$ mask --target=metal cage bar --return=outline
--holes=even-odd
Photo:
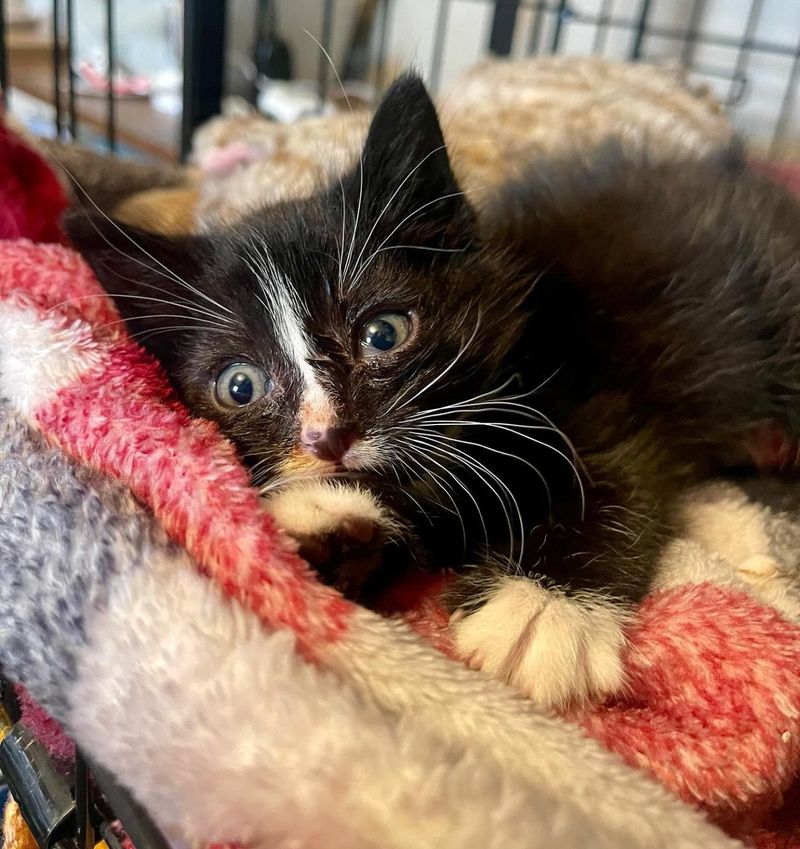
[[[641,59],[644,41],[647,34],[648,24],[648,20],[652,6],[652,0],[642,0],[635,28],[635,33],[630,52],[630,59],[635,61]]]
[[[550,52],[555,54],[558,51],[565,28],[569,21],[575,14],[569,5],[568,0],[560,0],[556,12],[556,20],[551,41]]]
[[[440,82],[447,34],[447,26],[450,7],[450,0],[439,0],[436,22],[434,32],[434,39],[429,78],[431,87],[434,91],[438,90]]]
[[[76,104],[74,54],[75,31],[74,26],[75,22],[74,13],[75,13],[73,0],[66,0],[65,12],[66,22],[66,68],[68,87],[68,97],[67,108],[69,135],[72,140],[76,139],[78,130],[78,124]]]
[[[517,22],[518,13],[520,6],[520,0],[495,0],[495,6],[489,40],[489,50],[494,54],[500,56],[506,56],[510,54]]]
[[[545,15],[547,10],[546,3],[538,2],[532,10],[532,19],[527,46],[527,55],[533,55],[538,53],[540,48],[544,26]]]
[[[797,104],[798,96],[800,89],[800,41],[798,41],[789,75],[787,80],[784,95],[773,134],[772,142],[770,146],[770,156],[776,156],[779,152],[781,144],[786,135]]]
[[[379,7],[379,13],[378,36],[376,43],[376,51],[373,63],[374,83],[377,90],[380,91],[384,88],[385,84],[386,51],[387,47],[389,24],[391,9],[391,0],[381,0]]]
[[[741,33],[705,29],[709,0],[692,0],[682,24],[658,22],[653,14],[656,0],[638,0],[631,13],[614,0],[599,0],[588,13],[584,0],[461,0],[491,9],[487,48],[493,55],[511,55],[524,11],[530,17],[524,37],[527,54],[564,51],[571,28],[578,24],[591,26],[587,51],[604,56],[611,47],[611,32],[629,37],[627,56],[634,61],[647,57],[650,39],[674,43],[671,51],[684,67],[692,68],[696,73],[729,82],[726,104],[736,107],[745,97],[755,56],[768,55],[788,59],[782,83],[785,89],[776,96],[774,145],[794,131],[794,107],[800,93],[798,49],[790,42],[758,34],[767,0],[751,0],[742,11]],[[220,110],[223,83],[225,7],[237,8],[227,0],[184,0],[184,78],[183,111],[179,150],[185,156],[194,127]],[[81,0],[50,0],[53,29],[52,60],[52,94],[56,134],[62,138],[77,138],[80,118],[76,88],[75,23]],[[369,79],[377,92],[384,88],[388,46],[397,11],[404,0],[372,0],[374,14],[370,17],[370,39],[363,42],[360,73],[352,78]],[[109,87],[106,93],[106,117],[104,131],[110,149],[116,148],[119,132],[119,95],[113,84],[117,59],[116,0],[105,0]],[[450,46],[455,43],[452,0],[437,0],[431,55],[428,59],[429,76],[435,89],[442,82]],[[5,105],[14,73],[14,54],[8,53],[8,2],[0,0],[0,106]],[[314,7],[321,11],[321,44],[329,53],[337,19],[346,11],[333,0],[322,0]],[[731,48],[735,52],[723,67],[699,67],[696,62],[701,47]],[[333,68],[322,54],[316,72],[320,99],[327,98]]]
[[[331,66],[330,52],[334,14],[334,0],[324,0],[323,4],[320,37],[321,50],[319,55],[317,85],[318,95],[321,107],[325,102],[329,93]]]
[[[607,22],[610,20],[613,13],[613,4],[614,0],[604,0],[598,15],[598,20],[596,32],[593,40],[592,53],[596,55],[604,53],[607,41],[609,29]]]
[[[181,159],[185,158],[190,148],[193,131],[200,124],[220,112],[222,96],[226,18],[226,0],[184,0],[183,106],[181,128],[180,149]]]
[[[106,0],[106,38],[108,87],[106,95],[107,117],[107,143],[111,151],[115,152],[117,148],[117,134],[116,105],[114,87],[114,80],[116,68],[116,28],[114,0]]]
[[[739,91],[735,94],[730,91],[728,100],[731,105],[738,103],[743,97],[746,91],[747,79],[746,74],[751,54],[753,41],[760,19],[764,4],[764,0],[752,0],[748,14],[747,20],[738,52],[733,72],[733,81],[739,81]]]
[[[645,36],[654,36],[673,41],[679,44],[685,39],[686,30],[662,25],[655,25],[650,20],[654,0],[643,0],[635,17],[611,16],[602,22],[607,27],[630,32],[634,38],[634,46],[638,43],[640,48],[638,57],[632,57],[633,50],[629,51],[629,58],[642,58],[643,53],[642,48]],[[794,46],[761,39],[753,39],[750,45],[751,52],[756,52],[793,57],[795,50]],[[736,49],[741,47],[742,39],[723,34],[704,32],[698,40],[705,46],[725,47]],[[570,24],[574,23],[597,25],[600,16],[581,12],[574,7],[569,7],[568,19]],[[556,5],[543,5],[549,13],[556,13],[561,6],[561,2]]]
[[[740,74],[744,73],[751,54],[755,35],[764,5],[764,0],[752,0],[745,29],[739,47],[735,68],[735,72]]]
[[[62,66],[61,43],[62,32],[61,17],[62,5],[61,0],[53,0],[52,7],[52,24],[53,28],[52,47],[52,66],[53,103],[55,111],[55,131],[57,138],[61,138],[63,134],[63,111],[61,77]]]
[[[707,5],[706,0],[694,0],[691,13],[682,47],[680,60],[681,64],[684,68],[689,68],[693,65],[699,34],[699,28]]]
[[[93,849],[95,842],[94,830],[92,822],[92,789],[90,783],[89,770],[88,765],[80,749],[76,749],[74,765],[74,793],[76,820],[76,839],[77,849]]]
[[[0,108],[5,109],[7,105],[8,71],[6,45],[6,17],[5,0],[0,0]]]

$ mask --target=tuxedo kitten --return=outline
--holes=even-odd
[[[354,598],[370,600],[408,564],[459,572],[452,594],[454,641],[462,657],[549,707],[605,697],[624,687],[621,659],[627,611],[647,592],[664,542],[677,531],[676,500],[689,486],[748,462],[747,439],[764,422],[789,434],[800,433],[800,295],[800,216],[795,202],[733,161],[706,159],[654,163],[612,145],[576,159],[533,163],[523,176],[499,189],[476,217],[453,177],[434,107],[419,79],[409,75],[393,85],[375,114],[358,165],[308,199],[279,203],[217,233],[172,240],[80,214],[68,221],[69,234],[114,298],[133,335],[160,359],[180,396],[197,415],[213,419],[238,447],[274,516],[329,581]]]

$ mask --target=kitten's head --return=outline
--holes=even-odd
[[[521,282],[477,237],[474,214],[454,178],[434,107],[420,79],[407,75],[391,87],[375,114],[359,162],[348,173],[310,199],[264,208],[229,230],[177,240],[132,230],[100,216],[75,215],[68,223],[69,235],[113,297],[134,336],[161,360],[180,395],[194,412],[218,422],[252,466],[256,484],[313,474],[369,475],[371,483],[419,476],[421,452],[435,455],[421,418],[442,407],[440,418],[454,417],[444,408],[490,390],[506,379],[504,361],[522,329]]]

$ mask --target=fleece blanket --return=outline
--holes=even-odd
[[[170,839],[181,845],[229,844],[288,849],[586,847],[671,847],[800,847],[798,820],[791,803],[800,769],[800,598],[797,581],[800,504],[790,483],[751,493],[722,483],[686,498],[687,532],[665,555],[660,589],[647,598],[630,630],[627,695],[579,716],[545,717],[517,694],[446,657],[446,623],[434,599],[422,600],[405,618],[387,619],[348,602],[316,580],[263,511],[233,448],[209,422],[192,419],[174,396],[157,364],[132,342],[91,272],[69,247],[14,238],[0,242],[0,663],[91,757],[131,790]],[[41,215],[56,214],[57,203],[38,209]]]

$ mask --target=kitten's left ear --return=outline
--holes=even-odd
[[[420,76],[409,74],[398,79],[387,91],[375,113],[363,148],[361,163],[347,177],[346,189],[351,199],[361,197],[368,204],[370,227],[383,212],[380,228],[387,235],[396,226],[399,234],[413,239],[415,244],[423,243],[462,247],[470,240],[474,222],[473,214],[453,173],[435,107]]]

